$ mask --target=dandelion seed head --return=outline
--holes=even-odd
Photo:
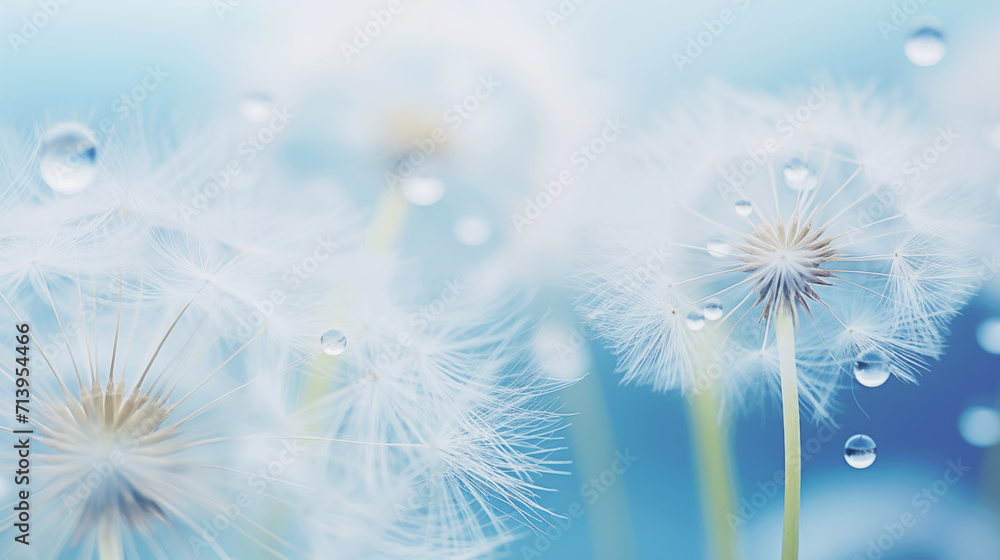
[[[838,91],[796,130],[781,128],[794,108],[713,86],[698,100],[660,122],[658,131],[644,135],[623,158],[624,181],[614,190],[615,204],[598,201],[600,227],[593,236],[579,279],[581,315],[617,354],[625,380],[651,385],[658,390],[718,388],[726,404],[756,404],[762,395],[780,395],[773,353],[775,347],[774,316],[784,306],[795,317],[800,397],[820,418],[830,415],[835,388],[853,383],[855,364],[868,352],[885,354],[891,374],[902,381],[915,381],[926,359],[939,356],[948,323],[969,296],[973,270],[967,243],[979,220],[967,193],[942,170],[929,169],[916,180],[903,164],[924,149],[921,138],[934,139],[911,129],[900,111],[887,109],[868,92]]]
[[[796,214],[787,228],[780,219],[775,226],[763,221],[744,237],[744,243],[735,247],[743,252],[735,258],[745,263],[743,270],[748,273],[755,288],[759,291],[758,302],[765,302],[763,314],[769,318],[780,305],[793,310],[799,305],[808,310],[808,301],[821,301],[813,285],[831,286],[827,279],[834,275],[821,266],[837,257],[832,239],[824,236],[821,229],[814,231],[808,223],[802,224]]]

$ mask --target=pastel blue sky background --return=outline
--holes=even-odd
[[[505,282],[539,287],[538,310],[561,312],[572,294],[535,260],[513,258],[520,244],[506,217],[563,163],[574,139],[590,137],[589,124],[616,114],[628,123],[641,123],[711,80],[776,93],[809,84],[822,75],[837,83],[870,84],[932,126],[953,125],[973,136],[984,132],[972,125],[996,121],[1000,44],[992,39],[1000,22],[1000,3],[925,1],[904,28],[883,36],[878,21],[889,20],[900,1],[586,1],[553,30],[545,10],[559,10],[557,0],[476,5],[450,24],[448,2],[407,3],[397,22],[350,64],[340,48],[383,2],[270,2],[247,0],[221,15],[211,0],[158,2],[72,2],[64,5],[27,43],[13,47],[10,36],[42,9],[37,1],[5,1],[0,8],[0,120],[24,132],[45,121],[72,118],[95,124],[105,117],[122,126],[239,136],[226,128],[246,92],[263,90],[297,114],[294,126],[269,155],[293,197],[298,183],[327,180],[346,189],[363,209],[374,207],[397,136],[392,115],[401,111],[432,124],[454,99],[474,87],[480,74],[496,74],[506,86],[462,130],[441,173],[449,190],[441,203],[412,211],[398,245],[403,256],[422,262],[417,290],[433,292],[443,279],[503,268],[511,274]],[[1000,300],[981,297],[954,324],[946,357],[933,365],[918,387],[892,381],[877,389],[844,395],[838,431],[804,466],[802,558],[866,558],[868,544],[907,511],[916,511],[917,524],[881,557],[885,560],[1000,559],[1000,450],[971,446],[958,431],[959,416],[972,403],[996,406],[1000,393],[1000,357],[986,352],[975,339],[983,320],[1000,315]],[[589,505],[585,478],[576,475],[547,481],[560,491],[544,498],[554,513],[567,514],[575,503],[591,506],[566,529],[516,543],[513,558],[596,559],[590,522],[615,524],[621,559],[706,558],[696,476],[682,398],[619,385],[613,356],[593,342],[578,352],[592,354],[589,378],[565,396],[575,425],[611,430],[617,449],[638,459]],[[766,408],[739,418],[732,432],[741,498],[749,500],[782,464],[780,411]],[[775,558],[779,544],[781,495],[767,501],[741,532],[747,558]],[[948,51],[942,63],[930,68],[915,67],[902,53],[908,27],[923,21],[936,22],[945,33]],[[681,72],[671,56],[726,8],[736,19]],[[493,225],[492,239],[476,248],[457,244],[453,234],[454,220],[470,211],[487,217]],[[972,467],[925,515],[910,499],[942,477],[951,461]],[[841,455],[844,439],[865,432],[878,442],[876,465],[861,471],[848,468]],[[168,75],[143,101],[141,110],[121,119],[114,103],[142,82],[150,66]],[[612,467],[614,456],[591,455],[591,473]],[[994,191],[997,178],[984,171],[973,178]],[[446,33],[420,28],[429,21],[441,21]],[[585,438],[573,442],[575,454],[587,454]],[[816,435],[816,427],[806,425],[803,439]],[[393,42],[396,28],[410,43]],[[482,28],[461,28],[471,20]]]

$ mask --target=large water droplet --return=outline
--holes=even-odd
[[[67,194],[71,194],[81,191],[91,184],[96,176],[97,140],[92,131],[81,123],[70,122],[56,125],[44,136],[40,156],[39,168],[42,179],[55,191]]]
[[[853,371],[858,382],[867,387],[876,387],[882,385],[890,377],[889,359],[883,352],[877,349],[872,349],[858,355],[854,364]]]
[[[912,33],[905,43],[904,52],[908,59],[917,66],[926,67],[935,65],[943,59],[946,51],[946,44],[942,32],[934,27],[925,26],[918,29]]]
[[[469,246],[478,246],[484,244],[490,239],[492,232],[492,228],[490,222],[481,217],[475,216],[462,216],[455,224],[454,229],[454,233],[457,239],[463,244]]]
[[[749,216],[753,211],[752,203],[748,200],[738,200],[735,204],[735,211],[742,216]]]
[[[1000,318],[992,318],[984,321],[980,324],[977,330],[977,340],[981,347],[988,353],[1000,355]]]
[[[704,327],[706,323],[705,318],[700,311],[692,311],[687,314],[686,319],[686,324],[688,328],[695,331],[700,330]]]
[[[274,106],[274,101],[272,97],[262,92],[253,92],[245,95],[241,100],[239,104],[239,110],[242,117],[249,122],[254,123],[261,123],[265,122],[271,117]]]
[[[857,434],[848,439],[845,445],[844,452],[844,458],[849,465],[857,469],[863,469],[869,467],[876,460],[876,446],[874,441],[869,436],[862,434]]]
[[[790,160],[783,170],[783,174],[785,179],[786,185],[794,190],[801,191],[807,191],[811,190],[817,186],[818,180],[812,172],[808,165],[798,158]]]
[[[347,342],[347,337],[342,331],[335,329],[330,329],[321,335],[321,344],[325,353],[331,356],[336,356],[341,354],[346,350]]]
[[[706,244],[706,248],[711,256],[718,258],[723,258],[733,254],[731,245],[721,240],[709,240]]]
[[[437,202],[443,197],[445,190],[444,184],[441,180],[430,177],[412,177],[404,181],[401,188],[404,196],[411,203],[418,206],[428,206]]]
[[[980,447],[991,447],[1000,443],[1000,410],[983,406],[973,406],[965,410],[960,419],[959,426],[960,432],[965,440],[972,445]]]
[[[706,302],[702,309],[702,314],[706,320],[715,321],[721,318],[724,311],[723,304],[718,300],[713,299]]]

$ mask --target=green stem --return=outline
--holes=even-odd
[[[598,372],[592,372],[573,386],[566,388],[563,393],[568,410],[587,411],[575,417],[569,428],[575,456],[576,470],[581,480],[597,479],[612,465],[620,465],[612,422]],[[595,560],[635,560],[636,556],[632,526],[626,488],[626,472],[614,484],[607,486],[598,499],[585,501]],[[625,456],[630,452],[626,448]]]
[[[796,560],[798,556],[801,466],[798,390],[794,341],[794,327],[791,309],[786,305],[779,305],[776,317],[776,337],[779,355],[779,359],[782,395],[785,457],[785,492],[782,560]]]
[[[122,537],[120,530],[113,521],[105,517],[98,523],[97,555],[99,560],[124,560],[124,555]]]
[[[695,392],[688,400],[690,420],[692,425],[702,499],[706,509],[705,513],[709,528],[709,538],[714,547],[715,557],[719,560],[735,560],[737,556],[737,546],[734,527],[729,524],[729,517],[735,509],[734,500],[733,477],[730,470],[732,466],[725,426],[720,424],[718,417],[718,408],[712,391],[707,388]]]

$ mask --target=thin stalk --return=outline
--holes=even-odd
[[[365,246],[368,252],[375,254],[385,253],[392,249],[406,222],[410,207],[407,201],[398,188],[390,188],[383,193],[374,211],[371,224],[365,234]],[[325,355],[321,355],[310,364],[316,374],[307,379],[301,393],[303,406],[308,406],[327,393],[331,388],[334,376],[330,375],[324,376],[323,373],[329,374],[331,370],[339,367],[340,360],[331,359]]]
[[[124,560],[124,555],[122,536],[120,529],[109,519],[106,517],[99,522],[98,531],[97,544],[98,560]]]
[[[796,560],[798,556],[801,467],[799,404],[794,339],[794,327],[791,309],[786,305],[778,305],[776,317],[776,337],[779,354],[779,359],[782,395],[785,457],[785,491],[782,560]]]
[[[569,427],[569,434],[573,444],[575,469],[581,480],[597,479],[611,466],[621,466],[626,469],[630,468],[629,450],[619,451],[599,372],[591,372],[572,386],[566,388],[562,393],[567,409],[585,412],[575,416]],[[599,499],[585,501],[593,551],[594,560],[636,560],[636,555],[632,523],[626,488],[626,472],[613,483],[606,487]],[[579,352],[588,350],[585,345]]]
[[[736,560],[738,554],[735,527],[730,525],[729,518],[735,510],[734,489],[729,443],[725,426],[720,423],[714,392],[706,388],[692,394],[688,400],[688,411],[693,433],[693,441],[698,469],[700,489],[708,527],[708,536],[718,560]]]
[[[390,250],[395,243],[405,223],[410,207],[398,188],[392,188],[383,193],[374,212],[372,223],[365,235],[367,247],[372,253],[381,253]]]

